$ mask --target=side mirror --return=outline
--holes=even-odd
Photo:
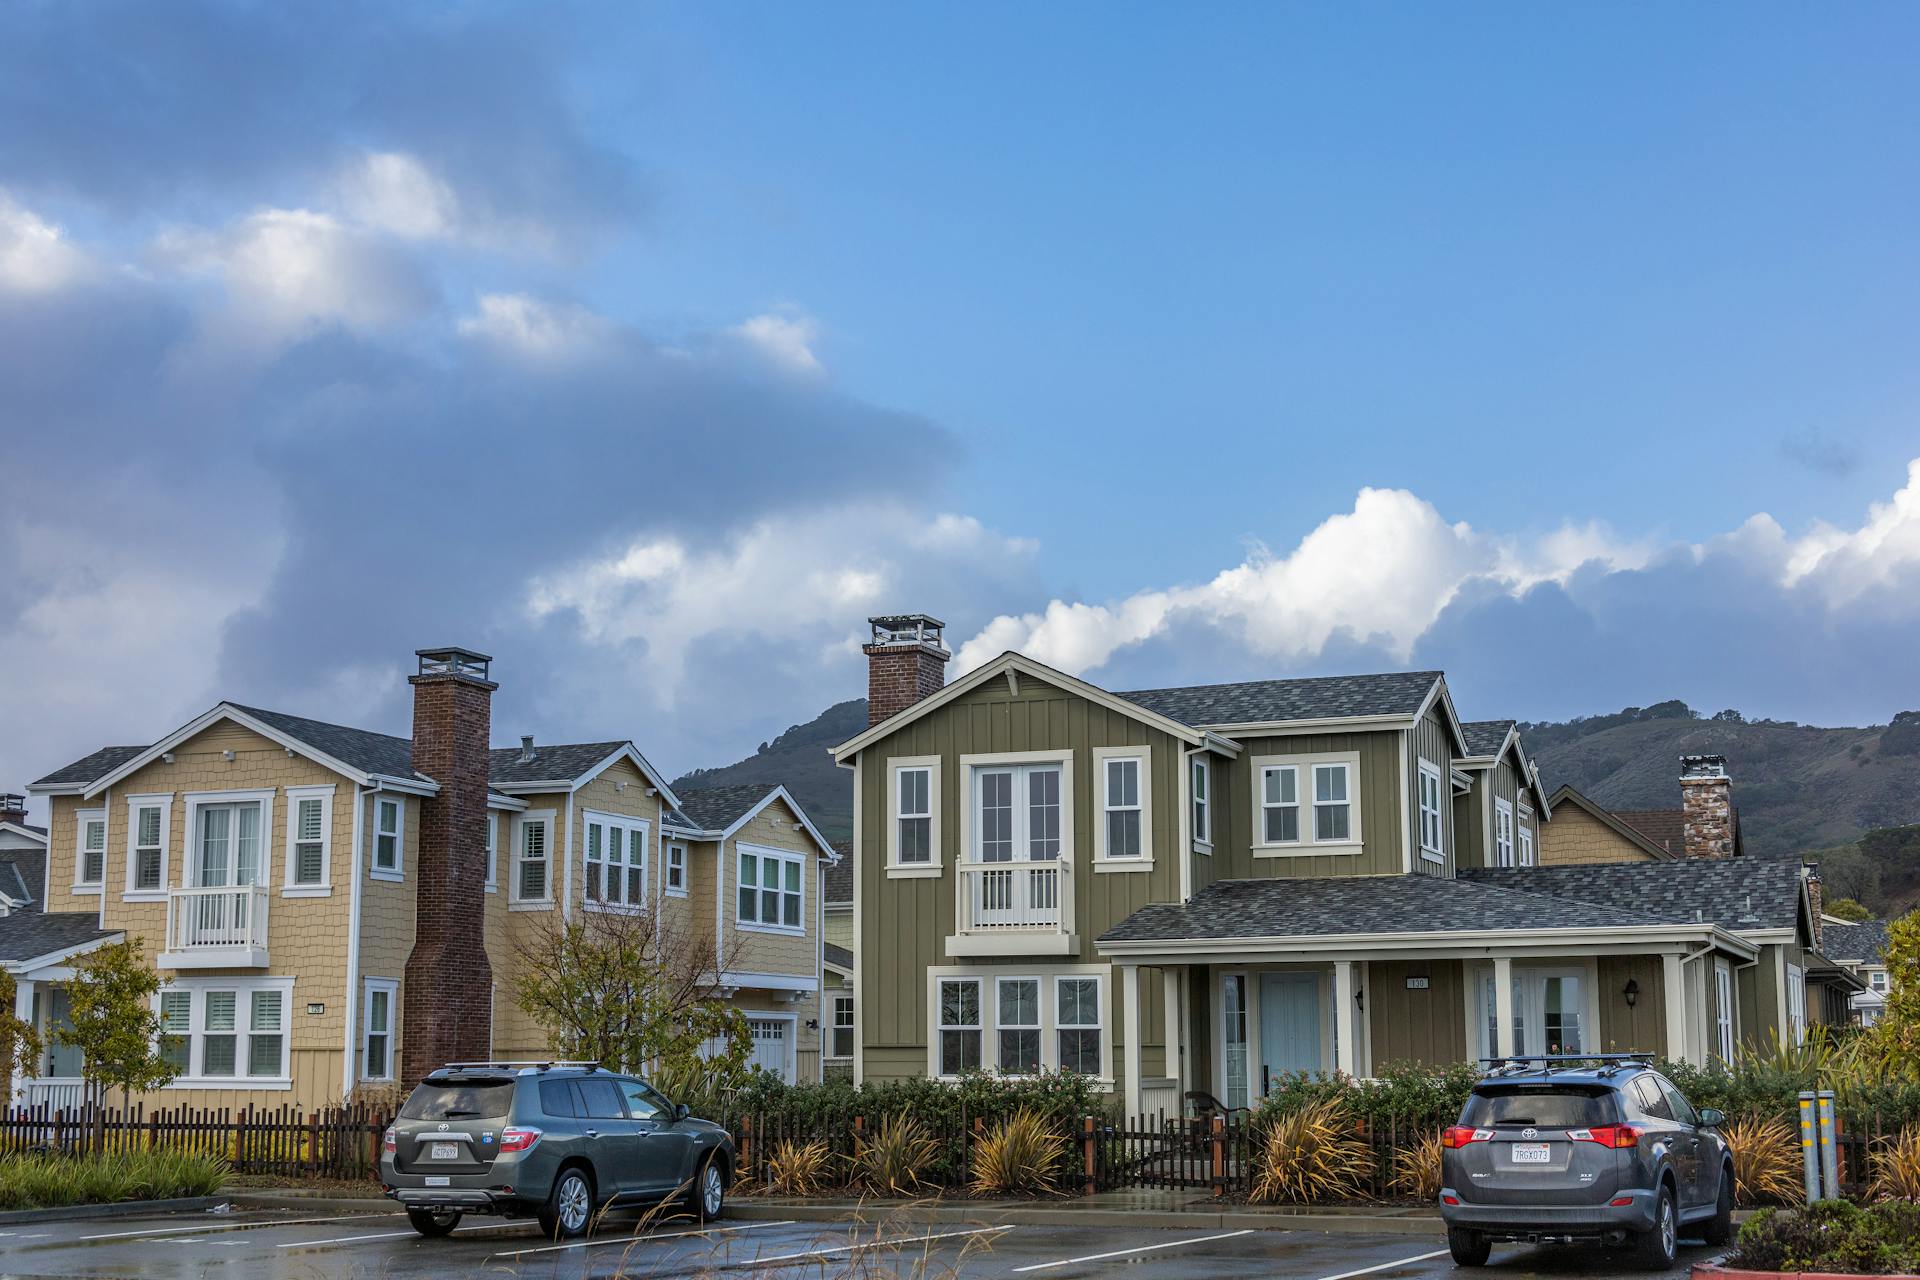
[[[1725,1124],[1726,1118],[1723,1112],[1714,1108],[1703,1108],[1699,1113],[1699,1122],[1702,1127],[1711,1128],[1719,1128]]]
[[[691,1113],[690,1107],[684,1103],[677,1103],[674,1107],[675,1120],[683,1120],[688,1118]]]

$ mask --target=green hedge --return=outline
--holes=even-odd
[[[1792,1272],[1805,1270],[1865,1274],[1913,1273],[1920,1270],[1920,1202],[1889,1201],[1862,1208],[1845,1201],[1823,1201],[1801,1210],[1761,1209],[1742,1226],[1730,1266],[1754,1270]]]
[[[229,1173],[228,1162],[220,1156],[163,1150],[104,1155],[17,1155],[0,1157],[0,1211],[143,1200],[155,1200],[209,1195],[218,1191]]]

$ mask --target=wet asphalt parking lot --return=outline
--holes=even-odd
[[[996,1224],[986,1205],[977,1223],[928,1223],[907,1218],[831,1223],[725,1219],[702,1228],[689,1221],[639,1230],[631,1219],[611,1218],[589,1241],[559,1245],[542,1238],[533,1224],[471,1217],[448,1239],[420,1239],[399,1214],[377,1204],[356,1212],[308,1213],[291,1210],[242,1210],[11,1224],[0,1228],[0,1277],[108,1277],[312,1280],[316,1277],[497,1277],[501,1280],[583,1280],[748,1275],[778,1277],[944,1280],[981,1278],[1054,1280],[1109,1275],[1214,1280],[1385,1280],[1459,1275],[1582,1277],[1640,1275],[1620,1253],[1591,1248],[1500,1247],[1490,1267],[1478,1272],[1454,1268],[1439,1237],[1270,1230],[1177,1230]],[[1684,1248],[1673,1278],[1719,1253],[1695,1244]]]

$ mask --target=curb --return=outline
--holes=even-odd
[[[755,1200],[729,1200],[726,1216],[746,1220],[782,1220],[845,1223],[851,1216],[871,1222],[892,1218],[934,1223],[1002,1223],[1010,1225],[1062,1227],[1149,1227],[1179,1230],[1219,1228],[1230,1229],[1305,1230],[1334,1233],[1356,1233],[1438,1237],[1444,1235],[1444,1224],[1436,1217],[1398,1217],[1352,1214],[1274,1213],[1225,1210],[1120,1210],[970,1202],[949,1204],[922,1202],[876,1202],[829,1204],[774,1202]]]
[[[0,1224],[35,1222],[48,1222],[172,1212],[204,1211],[228,1202],[231,1196],[214,1196],[88,1204],[0,1212]]]

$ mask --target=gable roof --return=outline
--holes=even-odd
[[[1888,920],[1871,920],[1855,923],[1823,923],[1821,951],[1830,959],[1878,966],[1883,964],[1890,939]]]
[[[0,964],[10,969],[26,969],[57,955],[82,949],[123,936],[122,931],[101,929],[96,911],[48,913],[34,911],[16,913],[0,918]]]
[[[1467,722],[1463,722],[1462,727],[1467,757],[1477,759],[1498,757],[1508,738],[1516,729],[1516,722],[1510,719]]]
[[[1658,861],[1670,861],[1679,856],[1677,852],[1655,843],[1637,829],[1623,822],[1618,815],[1603,808],[1569,784],[1563,784],[1551,797],[1551,807],[1570,804],[1586,813]]]
[[[1304,721],[1415,717],[1419,715],[1443,674],[1435,670],[1364,675],[1293,678],[1119,692],[1117,696],[1187,725],[1225,730],[1236,726]]]
[[[1665,923],[1709,922],[1737,935],[1768,930],[1797,930],[1805,897],[1801,864],[1794,860],[1745,857],[1726,859],[1680,859],[1666,863],[1639,862],[1547,867],[1460,869],[1458,878],[1489,887],[1517,889],[1652,916]]]

